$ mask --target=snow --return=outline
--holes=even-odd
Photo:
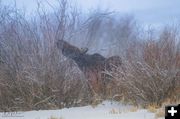
[[[88,106],[80,107],[66,108],[58,110],[49,110],[31,111],[26,112],[8,113],[0,113],[0,119],[50,119],[50,117],[53,117],[59,119],[155,119],[155,114],[153,113],[151,113],[144,109],[139,109],[136,111],[131,111],[131,109],[135,107],[132,106],[123,104],[117,102],[105,101],[103,103],[96,106],[97,107]]]

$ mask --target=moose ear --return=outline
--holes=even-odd
[[[86,54],[88,50],[88,48],[86,47],[85,48],[81,48],[81,50],[80,48],[81,54]]]

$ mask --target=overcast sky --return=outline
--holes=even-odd
[[[102,9],[107,9],[111,11],[114,11],[119,12],[123,14],[130,14],[134,15],[137,20],[142,23],[147,24],[155,25],[168,24],[172,24],[173,22],[180,21],[180,0],[70,0],[82,9],[84,12],[88,12],[90,10],[94,9],[98,7]],[[16,3],[19,8],[23,8],[24,7],[27,11],[29,13],[33,12],[37,7],[36,0],[16,0]],[[14,3],[14,0],[2,0],[2,2],[6,4],[10,4]],[[56,4],[55,0],[47,0],[48,2],[52,4]],[[44,0],[40,0],[38,1],[42,1]],[[49,10],[48,8],[45,9]]]

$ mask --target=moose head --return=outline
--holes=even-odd
[[[101,66],[99,65],[103,65],[105,60],[107,60],[101,55],[96,53],[92,55],[86,54],[88,50],[88,48],[79,48],[75,46],[74,46],[67,42],[63,40],[59,40],[57,43],[57,47],[62,51],[62,54],[68,58],[69,58],[75,61],[78,65],[81,70],[89,68],[96,68]]]
[[[73,59],[79,57],[84,54],[86,54],[86,53],[88,50],[88,48],[81,48],[81,49],[74,46],[70,44],[66,41],[62,40],[59,40],[57,43],[57,47],[61,50],[63,55],[69,58]]]

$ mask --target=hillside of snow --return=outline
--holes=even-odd
[[[132,106],[123,104],[116,102],[104,101],[103,103],[96,106],[97,107],[88,106],[80,107],[66,108],[58,110],[54,110],[32,111],[25,112],[7,113],[0,113],[0,119],[156,119],[154,113],[151,113],[144,109],[138,109]]]

